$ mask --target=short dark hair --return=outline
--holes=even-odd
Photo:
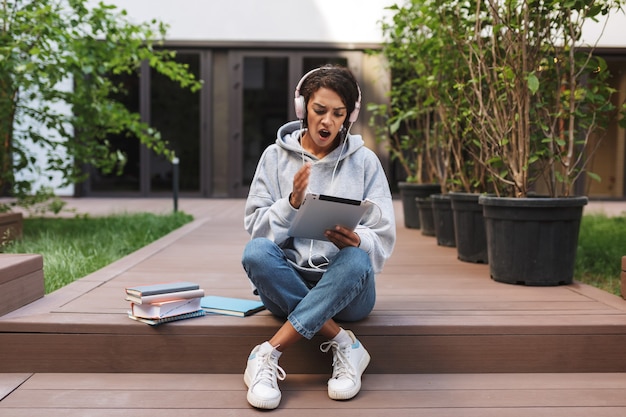
[[[319,70],[312,73],[304,80],[300,89],[300,93],[304,98],[305,108],[312,94],[321,88],[327,88],[337,93],[340,97],[347,110],[347,116],[344,124],[349,124],[348,120],[350,115],[355,109],[356,104],[359,98],[359,89],[356,79],[351,71],[344,66],[327,64],[323,66]]]

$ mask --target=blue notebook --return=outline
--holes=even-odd
[[[204,311],[209,313],[245,317],[256,313],[265,309],[265,307],[260,300],[254,300],[217,296],[206,296],[201,299],[201,307]]]

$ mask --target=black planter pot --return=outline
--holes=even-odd
[[[572,284],[579,230],[584,206],[588,201],[587,197],[543,198],[508,198],[488,196],[481,196],[478,201],[483,207],[491,278],[496,281],[513,284],[543,286]]]
[[[456,247],[455,228],[454,219],[451,204],[450,194],[431,194],[435,234],[438,246]]]
[[[450,196],[455,228],[455,235],[458,259],[465,262],[488,264],[488,256],[487,243],[485,231],[485,224],[483,216],[483,207],[479,202],[480,194],[471,193],[451,192]]]
[[[421,226],[418,209],[415,200],[418,197],[428,197],[433,194],[442,192],[439,184],[421,184],[406,182],[399,182],[398,185],[400,192],[404,215],[404,223],[406,228],[420,229]]]
[[[420,222],[421,227],[420,227],[422,235],[429,236],[435,236],[435,229],[433,213],[432,202],[432,197],[417,197],[414,204],[417,206],[419,214]]]

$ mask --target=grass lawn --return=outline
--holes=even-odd
[[[626,218],[621,216],[611,217],[604,215],[584,215],[581,222],[574,279],[599,288],[616,295],[620,295],[621,258],[626,255]]]
[[[163,215],[144,213],[125,214],[102,217],[48,218],[24,218],[23,239],[1,248],[4,253],[37,253],[44,256],[45,292],[49,293],[93,272],[141,248],[193,220],[193,216],[180,212]]]

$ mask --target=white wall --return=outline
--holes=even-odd
[[[376,43],[382,41],[380,21],[383,17],[392,15],[384,8],[397,3],[403,4],[402,0],[215,0],[109,0],[108,2],[128,11],[130,16],[140,21],[144,21],[155,18],[169,24],[168,39],[175,40],[241,41],[302,41],[307,42]],[[583,42],[593,44],[600,38],[598,46],[609,47],[626,47],[626,37],[623,32],[626,25],[626,16],[622,11],[611,15],[606,28],[602,34],[603,22],[588,22]]]
[[[155,18],[170,25],[167,38],[171,40],[202,41],[268,41],[285,42],[374,43],[382,42],[380,20],[392,14],[385,8],[396,3],[404,3],[402,0],[248,0],[105,0],[105,2],[126,10],[133,21],[144,22]],[[598,46],[611,47],[626,47],[626,38],[623,34],[626,26],[626,15],[621,12],[610,16],[607,27],[603,30],[603,22],[587,24],[583,42],[593,44],[600,38]],[[62,194],[73,194],[73,187],[56,190]],[[44,177],[31,179],[40,184],[50,184]]]
[[[586,22],[584,33],[582,41],[586,44],[592,47],[597,41],[599,47],[626,47],[626,14],[622,11],[611,14],[603,18],[600,18],[598,22]]]
[[[30,157],[36,158],[37,163],[32,166],[33,171],[25,170],[16,173],[16,180],[30,182],[33,192],[43,187],[49,187],[53,189],[56,195],[63,196],[72,196],[74,193],[74,185],[69,185],[62,188],[63,179],[62,175],[55,171],[48,170],[47,161],[48,159],[47,154],[52,153],[57,157],[61,159],[69,160],[64,146],[58,146],[55,151],[47,147],[32,143],[29,139],[22,142]],[[57,132],[49,129],[45,126],[27,117],[24,117],[21,124],[16,121],[15,128],[19,130],[24,130],[31,128],[41,135],[51,140],[56,140],[61,141]],[[60,114],[70,114],[70,106],[58,103],[55,103],[50,106],[54,111]],[[69,91],[72,89],[72,80],[66,79],[58,86],[60,90]],[[38,106],[39,102],[33,102],[25,99],[24,105],[34,108]],[[66,126],[67,131],[72,131],[72,126]],[[21,97],[26,97],[29,95],[23,92]]]
[[[141,22],[156,18],[170,25],[167,39],[176,40],[242,41],[296,41],[353,43],[360,42],[381,42],[381,32],[379,22],[385,13],[384,7],[396,3],[392,0],[176,0],[110,0],[106,1],[128,11],[129,15]]]

